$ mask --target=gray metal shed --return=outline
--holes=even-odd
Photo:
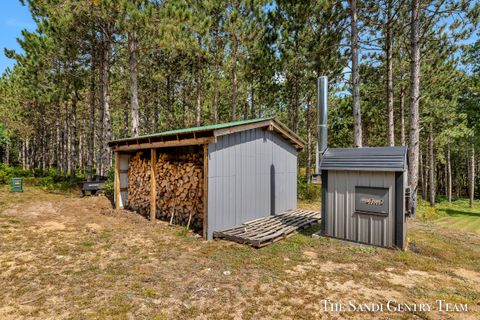
[[[407,147],[376,147],[374,148],[345,148],[327,149],[323,156],[320,165],[322,172],[322,207],[323,233],[328,236],[363,243],[385,247],[396,247],[404,249],[406,245],[406,195],[407,177]]]
[[[132,153],[142,149],[150,149],[152,157],[162,153],[162,148],[180,148],[198,146],[204,155],[205,197],[206,208],[204,214],[203,236],[212,240],[213,232],[233,227],[251,220],[283,212],[297,207],[297,152],[303,149],[304,142],[284,125],[272,117],[250,120],[177,130],[150,135],[112,141],[108,144],[115,152],[117,161],[115,179],[115,203],[117,208],[122,208],[128,194],[128,163]],[[151,207],[155,208],[155,197],[152,190]],[[150,213],[151,219],[155,219],[155,213]]]

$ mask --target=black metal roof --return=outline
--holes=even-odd
[[[407,149],[404,145],[400,147],[375,147],[353,148],[328,148],[325,152],[321,160],[320,166],[320,170],[346,170],[355,171],[359,170],[366,171],[405,171],[407,168]]]

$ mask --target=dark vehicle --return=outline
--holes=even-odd
[[[104,194],[104,190],[105,182],[108,178],[104,176],[96,176],[94,180],[92,181],[87,182],[83,182],[81,188],[81,195],[82,197],[88,194],[97,196],[101,194]]]

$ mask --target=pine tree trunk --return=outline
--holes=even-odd
[[[392,0],[388,0],[387,3],[387,13],[386,34],[385,38],[386,44],[386,56],[387,78],[387,83],[386,87],[387,95],[387,102],[388,124],[388,128],[387,141],[389,146],[395,146],[394,135],[394,106],[393,83],[393,41]]]
[[[110,149],[107,144],[111,139],[111,128],[110,105],[110,65],[111,45],[110,34],[106,34],[104,37],[105,46],[103,54],[103,67],[102,74],[103,92],[104,126],[104,139],[102,147],[105,151],[103,170],[104,175],[111,165],[111,156]]]
[[[151,133],[149,124],[150,124],[150,111],[149,113],[150,107],[150,103],[149,101],[150,95],[145,95],[143,105],[144,105],[143,112],[140,112],[140,125],[139,134],[146,134]]]
[[[25,146],[26,164],[26,169],[29,170],[31,169],[32,158],[31,154],[30,143],[29,144],[30,140],[28,137],[25,142]]]
[[[447,148],[447,154],[446,158],[447,162],[447,194],[448,202],[451,203],[452,199],[452,176],[451,159],[450,146],[448,143]]]
[[[186,86],[183,86],[182,91],[182,104],[183,108],[182,113],[182,121],[181,123],[182,127],[186,127],[186,122],[187,104],[187,91],[185,87]]]
[[[406,145],[405,136],[405,113],[404,94],[404,90],[403,86],[401,86],[400,91],[400,135],[401,145],[404,146]]]
[[[248,102],[244,104],[244,106],[243,119],[246,120],[248,119],[249,107],[249,102],[247,101]]]
[[[197,127],[201,125],[201,58],[200,54],[197,54],[197,59],[195,68],[196,88],[196,94],[195,107],[196,117],[195,122]],[[202,40],[200,36],[198,39],[198,44],[201,49],[201,42]]]
[[[232,71],[231,69],[232,75],[232,99],[231,97],[232,103],[232,121],[236,121],[237,117],[237,98],[238,100],[237,93],[238,88],[237,71],[237,59],[238,41],[236,33],[233,33],[232,38]]]
[[[61,144],[60,123],[60,117],[61,116],[57,116],[55,120],[55,147],[54,151],[55,153],[55,157],[56,175],[59,176],[61,175],[61,163],[60,159],[61,155]],[[55,108],[58,115],[62,114],[61,113],[61,108],[60,103],[58,103]]]
[[[59,132],[58,151],[59,149],[58,158],[58,171],[57,169],[58,176],[63,176],[64,170],[65,172],[63,159],[64,153],[64,135],[65,135],[64,131],[63,122],[61,118],[61,112],[59,115]]]
[[[172,94],[171,95],[172,89],[172,83],[171,74],[168,74],[166,78],[166,91],[167,113],[167,124],[167,128],[170,129],[175,126],[175,119],[173,103]]]
[[[470,166],[469,173],[469,200],[470,208],[473,208],[474,197],[475,181],[475,149],[473,144],[472,143],[471,149],[469,163],[469,168]]]
[[[96,141],[97,145],[96,148],[97,152],[96,169],[96,175],[103,175],[104,141],[104,99],[103,90],[104,92],[103,85],[102,77],[104,66],[103,57],[103,53],[104,49],[102,48],[100,63],[99,82],[99,87],[98,85],[99,93],[99,98],[100,102],[98,108],[97,130],[96,131],[97,137]]]
[[[129,110],[128,104],[125,104],[123,110],[123,136],[125,137],[129,137],[129,114],[131,110]]]
[[[5,149],[4,162],[5,164],[9,165],[10,161],[10,143],[8,140],[5,144]]]
[[[17,140],[17,151],[15,155],[16,157],[16,162],[21,166],[22,166],[23,160],[22,161],[23,151],[23,140],[20,138],[21,139]]]
[[[156,88],[157,90],[156,95],[157,99],[155,99],[155,102],[153,108],[152,126],[152,130],[154,134],[155,133],[158,131],[159,113],[159,109],[160,99],[159,95],[161,90],[159,83],[158,82]]]
[[[213,106],[214,124],[218,123],[218,108],[219,88],[219,67],[218,54],[216,51],[215,56],[214,77],[214,91],[213,102]]]
[[[252,82],[250,90],[251,94],[250,95],[251,102],[250,100],[250,114],[253,118],[255,116],[256,112],[255,95],[255,84]]]
[[[51,156],[50,146],[49,142],[51,137],[50,136],[50,129],[47,129],[45,125],[44,126],[44,136],[45,136],[44,140],[45,146],[44,151],[45,149],[45,156],[44,154],[45,159],[44,161],[45,167],[45,171],[48,175],[50,170]]]
[[[21,153],[21,157],[22,169],[25,170],[26,170],[26,150],[25,146],[26,144],[25,140],[22,139]]]
[[[130,73],[130,91],[131,103],[132,125],[132,136],[137,137],[139,134],[139,114],[138,91],[138,67],[137,48],[136,31],[128,32],[129,65]]]
[[[29,170],[29,152],[28,143],[29,139],[27,138],[26,138],[23,143],[23,159],[22,166],[24,170]]]
[[[87,159],[88,165],[88,170],[87,177],[88,181],[91,181],[93,177],[93,162],[94,154],[95,124],[95,68],[95,54],[94,49],[92,45],[90,79],[89,94],[89,122],[88,141],[87,145],[88,145]]]
[[[77,95],[75,90],[72,95],[71,121],[71,141],[70,164],[70,178],[74,180],[75,176],[76,163],[78,152],[78,146],[77,123],[77,118],[76,114],[77,110]]]
[[[34,135],[31,145],[31,166],[32,172],[35,176],[37,172],[37,160],[36,153],[37,143],[37,139]]]
[[[447,165],[444,165],[443,168],[443,181],[442,179],[444,193],[445,197],[449,198],[448,197],[448,172]]]
[[[292,129],[293,129],[295,133],[298,133],[299,127],[299,123],[300,119],[299,115],[300,103],[300,88],[299,81],[296,81],[295,95],[294,111],[293,114],[294,116],[293,121],[293,125]]]
[[[411,0],[411,60],[410,83],[409,124],[409,146],[408,150],[409,156],[409,181],[411,188],[411,211],[414,216],[416,212],[416,194],[418,186],[419,139],[419,99],[420,91],[420,61],[419,28],[419,12],[420,0]]]
[[[422,189],[422,197],[425,201],[427,198],[427,189],[426,180],[424,174],[424,173],[426,170],[423,160],[423,154],[421,150],[420,149],[419,159],[420,168],[419,166],[420,175],[420,182]]]
[[[69,164],[70,143],[69,122],[69,116],[68,101],[66,101],[65,104],[65,117],[64,121],[63,140],[63,153],[62,157],[63,167],[63,176],[66,178],[68,175],[70,169]]]
[[[425,149],[425,153],[423,159],[424,163],[423,164],[424,169],[423,172],[423,180],[425,183],[425,190],[421,190],[423,191],[424,200],[428,201],[429,187],[429,171],[428,152],[428,144],[427,147]]]
[[[80,133],[78,136],[78,160],[77,165],[81,174],[83,174],[85,173],[84,168],[84,139],[82,134]]]
[[[430,186],[429,191],[430,189],[429,198],[430,204],[433,208],[435,205],[436,188],[435,173],[435,167],[436,169],[434,158],[434,149],[433,132],[433,128],[431,123],[430,122],[428,141],[428,150],[429,172],[429,184]]]
[[[42,121],[40,124],[40,129],[39,127],[40,132],[39,137],[40,135],[40,159],[39,168],[41,171],[43,176],[45,172],[45,136],[44,132],[45,132],[44,126],[44,122]]]
[[[195,122],[197,127],[201,125],[201,85],[200,72],[199,68],[197,68],[197,72],[196,89],[196,97],[195,106],[196,116],[196,120]]]
[[[307,191],[310,191],[311,174],[312,160],[312,139],[311,108],[311,102],[309,97],[307,100],[307,112],[306,110],[307,115],[306,119],[307,133],[307,165],[306,169],[307,187]]]
[[[354,143],[355,147],[362,147],[362,123],[361,119],[360,98],[360,93],[359,89],[360,81],[359,73],[358,56],[358,42],[357,19],[357,5],[356,0],[350,0],[351,28],[351,56],[352,62],[352,93],[353,105],[354,127]]]
[[[29,152],[30,162],[29,166],[32,173],[34,176],[36,173],[36,159],[35,154],[36,140],[37,140],[35,136],[34,135],[30,142],[30,150]]]

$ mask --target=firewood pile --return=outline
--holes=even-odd
[[[203,212],[204,208],[203,199],[203,155],[195,153],[189,153],[185,154],[160,154],[155,165],[156,191],[156,217],[160,219],[170,221],[170,223],[178,224],[186,226],[195,230],[201,230],[203,226]],[[150,209],[150,192],[151,188],[150,175],[150,158],[142,159],[141,153],[131,158],[129,165],[127,207],[147,216],[149,215]]]
[[[151,186],[150,175],[151,171],[150,166],[150,160],[142,158],[142,153],[139,153],[130,159],[128,173],[128,194],[125,206],[128,209],[136,211],[144,216],[148,216],[150,211],[150,196]]]

